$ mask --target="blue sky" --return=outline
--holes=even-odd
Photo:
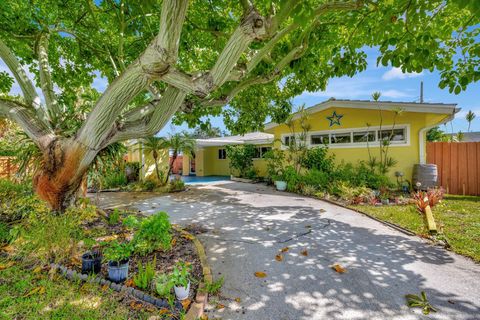
[[[439,72],[424,71],[419,74],[404,74],[399,68],[376,66],[377,52],[373,49],[368,49],[368,66],[366,70],[352,77],[344,77],[331,79],[325,91],[313,92],[305,92],[292,100],[295,107],[303,105],[311,106],[333,97],[337,99],[356,99],[369,100],[373,92],[378,91],[382,93],[381,100],[409,102],[419,102],[420,96],[420,82],[424,82],[424,102],[457,103],[462,110],[457,114],[453,124],[454,133],[460,131],[466,132],[468,125],[464,115],[471,109],[478,117],[472,121],[471,131],[480,131],[480,82],[469,85],[468,89],[458,95],[450,94],[447,89],[440,89],[438,85],[440,78]],[[178,132],[186,129],[186,126],[175,127],[169,124],[158,135],[166,135],[174,131]],[[225,129],[221,117],[211,118],[212,125]],[[451,127],[449,123],[448,126],[440,126],[443,131],[451,132]]]
[[[447,89],[441,90],[438,86],[441,77],[438,72],[423,71],[419,74],[403,74],[400,69],[390,67],[376,66],[377,52],[373,49],[368,49],[368,66],[365,71],[356,75],[352,78],[346,77],[331,79],[325,91],[321,92],[305,92],[293,99],[294,106],[297,107],[303,104],[311,106],[333,97],[337,99],[370,99],[372,93],[379,90],[382,94],[381,100],[419,102],[420,82],[424,81],[424,102],[457,103],[462,110],[457,114],[453,124],[454,133],[460,130],[465,132],[468,126],[465,115],[470,109],[479,116],[472,122],[471,131],[480,131],[480,82],[469,85],[468,89],[458,95],[450,94]],[[158,135],[166,135],[173,132],[178,132],[188,128],[185,126],[173,126],[168,123]],[[107,85],[106,80],[98,76],[92,85],[100,91],[104,91]],[[211,118],[212,125],[225,129],[221,117]],[[11,94],[19,94],[20,90],[17,84],[13,85]],[[0,59],[0,71],[9,71],[4,63]],[[441,127],[444,131],[451,132],[450,125]]]

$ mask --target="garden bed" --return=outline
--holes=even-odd
[[[203,279],[203,268],[194,243],[192,235],[177,228],[171,228],[171,250],[156,249],[148,254],[140,254],[133,251],[129,260],[129,268],[128,277],[126,281],[117,286],[112,286],[112,289],[119,291],[126,291],[121,288],[122,284],[127,287],[139,290],[149,297],[141,300],[149,302],[158,307],[162,307],[169,302],[173,312],[175,308],[188,309],[190,302],[194,301],[200,283]],[[101,252],[104,246],[108,246],[110,242],[126,243],[131,242],[134,237],[134,232],[133,228],[126,227],[122,222],[129,216],[139,217],[140,219],[147,217],[138,212],[132,215],[127,212],[121,212],[117,210],[106,210],[106,217],[98,217],[83,226],[83,232],[87,239],[91,239],[83,246],[88,247],[74,254],[69,259],[62,262],[61,266],[74,271],[81,275],[82,269],[81,255],[88,250],[97,250]],[[155,260],[154,269],[155,274],[170,274],[179,262],[183,262],[190,267],[191,286],[188,299],[184,300],[183,306],[170,297],[162,296],[157,293],[154,282],[150,283],[146,288],[141,288],[136,285],[134,279],[141,267],[144,271],[147,263],[151,263]],[[107,262],[103,261],[100,273],[95,276],[98,278],[108,280]],[[150,298],[162,299],[166,302],[162,305],[158,303],[152,303]],[[100,284],[105,286],[105,281],[100,282]],[[116,214],[118,218],[112,219]]]

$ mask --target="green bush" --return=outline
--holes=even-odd
[[[8,223],[20,220],[27,217],[30,214],[34,212],[41,213],[47,213],[49,210],[44,202],[39,199],[33,192],[31,185],[25,183],[23,184],[14,183],[7,180],[0,180],[0,221]]]
[[[307,150],[305,156],[302,160],[302,166],[307,169],[311,170],[313,169],[324,172],[328,174],[332,173],[335,168],[334,157],[333,155],[329,156],[327,147],[316,147]]]
[[[168,192],[172,192],[181,191],[185,190],[185,185],[184,181],[178,178],[175,178],[170,181],[168,185]]]
[[[127,182],[127,177],[124,171],[123,170],[120,170],[116,171],[110,172],[102,177],[102,187],[105,189],[117,188],[123,186],[127,185],[128,181]]]
[[[140,223],[137,218],[137,217],[133,215],[130,215],[123,219],[122,224],[127,228],[131,229],[135,229],[139,227]]]
[[[163,250],[169,250],[171,246],[171,227],[168,215],[166,212],[158,212],[142,221],[138,231],[135,234],[133,240],[135,252],[141,255],[144,255],[152,252],[159,248]]]
[[[302,184],[307,185],[313,186],[317,189],[321,190],[325,190],[328,186],[330,182],[330,176],[327,172],[321,171],[317,169],[311,169],[301,176],[300,180]]]
[[[141,289],[149,289],[153,280],[155,275],[156,263],[156,255],[153,260],[154,261],[148,262],[147,261],[144,268],[141,262],[138,263],[138,269],[137,274],[134,275],[133,279],[134,285]]]
[[[291,192],[295,192],[298,191],[299,185],[300,180],[301,182],[301,176],[297,172],[293,166],[288,166],[284,169],[283,173],[282,178],[287,184],[287,190]]]
[[[109,261],[118,263],[129,258],[132,252],[132,247],[131,243],[119,243],[119,242],[115,240],[108,243],[108,244],[104,249],[102,253],[103,253],[103,257],[105,261]]]
[[[243,178],[247,178],[247,174],[250,172],[253,167],[253,159],[256,154],[256,146],[249,144],[243,145],[227,145],[226,148],[227,157],[230,159],[230,169],[238,171],[239,177]]]

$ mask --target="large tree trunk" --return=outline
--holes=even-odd
[[[73,205],[78,195],[82,181],[88,167],[81,164],[87,153],[85,148],[78,143],[70,139],[56,140],[51,143],[45,153],[40,170],[34,178],[34,184],[35,190],[39,197],[47,202],[53,211],[64,212],[69,206]]]

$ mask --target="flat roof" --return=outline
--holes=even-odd
[[[402,102],[390,101],[353,100],[352,100],[331,98],[327,100],[305,109],[309,113],[316,113],[332,107],[364,109],[372,109],[376,110],[380,107],[383,110],[389,110],[393,111],[399,107],[403,110],[409,112],[411,112],[445,114],[453,114],[458,112],[461,108],[456,108],[457,104],[433,103]],[[265,129],[271,129],[281,124],[273,122],[265,124]],[[296,120],[299,116],[297,111],[292,118]]]

